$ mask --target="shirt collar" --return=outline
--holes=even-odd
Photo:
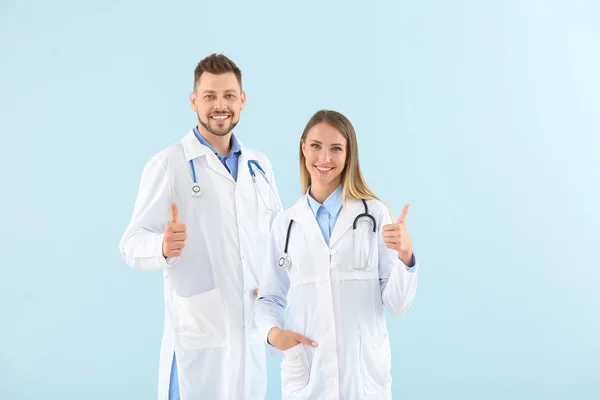
[[[241,151],[241,147],[237,139],[232,132],[231,139],[231,148],[226,158],[230,158],[234,154],[240,155]],[[201,143],[207,147],[216,155],[222,157],[213,147],[200,133],[196,125],[193,130],[195,135]]]
[[[330,215],[337,215],[342,207],[342,185],[340,184],[328,197],[322,205],[314,199],[310,194],[310,186],[308,189],[306,194],[308,201],[309,205],[316,216],[318,210],[322,206],[328,211]]]

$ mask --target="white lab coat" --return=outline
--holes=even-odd
[[[291,209],[279,214],[273,223],[269,244],[269,264],[262,278],[256,310],[256,318],[262,340],[266,341],[269,330],[274,326],[295,331],[318,343],[317,348],[301,344],[283,352],[281,369],[282,399],[391,399],[391,353],[384,312],[384,305],[393,315],[400,315],[408,309],[416,293],[418,264],[410,270],[398,259],[396,250],[386,248],[381,235],[382,226],[391,222],[391,217],[386,206],[378,200],[367,200],[368,210],[377,220],[377,232],[366,236],[371,238],[357,243],[361,250],[372,249],[370,260],[371,271],[348,270],[353,258],[353,221],[357,215],[365,211],[361,200],[347,200],[334,227],[328,248],[305,195]],[[288,254],[292,261],[291,268],[287,271],[279,267],[278,261],[284,251],[285,240],[290,219],[294,221],[290,233]],[[285,307],[290,311],[284,325],[282,314]]]
[[[143,270],[163,269],[165,302],[164,330],[160,355],[158,400],[167,400],[173,353],[176,353],[180,396],[181,400],[216,399],[264,399],[266,390],[266,362],[265,345],[254,324],[253,313],[256,297],[253,292],[259,285],[260,258],[266,250],[269,230],[275,214],[269,211],[257,196],[247,163],[251,159],[257,160],[275,188],[275,181],[270,162],[263,154],[246,147],[238,140],[241,148],[237,183],[210,149],[202,145],[191,130],[182,140],[168,147],[153,157],[144,168],[132,217],[120,243],[121,255],[131,267]],[[170,204],[173,200],[178,206],[180,222],[186,224],[188,237],[181,256],[167,262],[162,255],[163,232],[170,217]],[[201,194],[198,198],[191,195],[193,180],[190,162],[193,158]],[[261,176],[257,174],[257,181],[266,200],[270,194],[281,205],[278,193],[272,195]]]

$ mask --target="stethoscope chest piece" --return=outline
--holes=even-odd
[[[192,196],[198,197],[199,196],[202,194],[202,191],[199,185],[197,184],[193,184],[191,188],[191,192]]]
[[[286,252],[279,260],[279,266],[285,270],[288,270],[291,266],[291,260],[289,256],[288,256]]]

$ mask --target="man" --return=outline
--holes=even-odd
[[[164,278],[165,317],[160,359],[158,394],[159,400],[237,399],[264,399],[266,390],[266,359],[264,343],[258,334],[253,315],[261,258],[264,254],[271,223],[281,206],[270,162],[263,154],[246,147],[233,133],[246,102],[246,95],[242,88],[241,72],[234,62],[223,55],[213,54],[200,61],[194,72],[194,89],[190,96],[191,107],[197,115],[198,124],[179,141],[156,154],[144,168],[132,217],[120,243],[121,254],[130,266],[143,270],[162,269]]]

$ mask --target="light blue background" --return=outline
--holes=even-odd
[[[161,272],[144,273],[128,268],[119,256],[118,241],[130,217],[142,167],[154,153],[182,137],[195,121],[188,103],[196,63],[211,52],[224,52],[242,68],[249,103],[236,132],[246,143],[267,153],[274,166],[284,205],[289,208],[300,194],[296,146],[305,122],[318,108],[333,108],[346,114],[358,130],[362,168],[371,187],[398,213],[406,202],[412,203],[407,222],[422,267],[416,301],[405,316],[389,320],[393,352],[394,399],[600,399],[600,261],[600,7],[596,1],[548,1],[362,2],[352,6],[348,1],[176,2],[170,5],[139,1],[78,2],[1,0],[0,7],[0,91],[2,255],[0,285],[0,399],[156,399],[157,361],[163,314]],[[269,359],[269,399],[279,398],[278,357]]]

